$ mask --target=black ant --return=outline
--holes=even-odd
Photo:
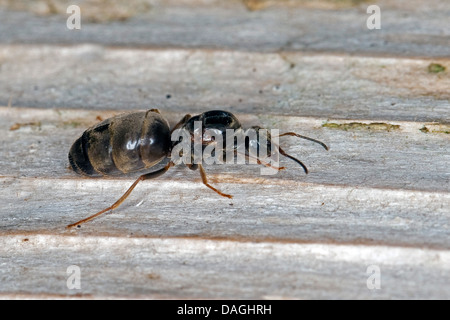
[[[194,123],[199,120],[202,129],[201,136],[203,149],[215,141],[204,135],[208,130],[212,130],[226,138],[226,129],[242,130],[240,122],[232,113],[220,110],[208,111],[196,116],[186,115],[171,129],[168,123],[156,108],[147,111],[128,113],[109,118],[86,130],[79,139],[75,141],[70,150],[69,155],[70,164],[75,172],[90,176],[102,176],[117,175],[149,169],[169,157],[169,162],[161,169],[141,175],[131,186],[120,199],[111,206],[89,217],[67,226],[69,228],[85,223],[106,212],[117,208],[130,194],[140,181],[156,178],[163,174],[175,165],[172,155],[172,150],[181,142],[180,140],[172,141],[171,136],[176,129],[186,130],[193,142],[195,138]],[[208,187],[223,197],[232,198],[232,196],[221,192],[209,184],[206,175],[203,165],[200,163],[186,164],[192,170],[199,169],[203,183]],[[245,155],[247,159],[253,157],[249,152],[249,145],[255,145],[260,148],[259,134],[263,128],[255,126],[251,128],[257,133],[250,142],[248,138],[245,142]],[[327,146],[320,141],[291,132],[287,132],[278,136],[294,136],[316,142],[328,150]],[[308,173],[307,167],[299,160],[288,154],[278,147],[279,153],[295,161]],[[267,151],[271,152],[272,147],[270,134],[267,135]],[[257,163],[270,167],[271,165],[256,157]],[[189,157],[193,157],[195,149],[191,148]],[[278,166],[277,170],[285,169]],[[236,146],[234,150],[236,156],[237,150]]]

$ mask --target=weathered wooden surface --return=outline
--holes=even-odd
[[[65,27],[64,15],[36,16],[28,12],[0,11],[0,146],[0,298],[44,297],[127,298],[450,298],[450,158],[449,49],[448,2],[434,0],[426,10],[415,2],[405,7],[388,0],[380,4],[383,12],[382,31],[365,31],[366,5],[318,8],[304,2],[276,4],[265,1],[206,6],[191,1],[189,10],[174,1],[165,6],[152,3],[152,9],[126,21],[103,24],[84,22],[81,31],[70,33]],[[121,178],[93,179],[79,177],[68,169],[67,153],[72,142],[92,123],[122,111],[158,107],[173,124],[185,114],[220,108],[234,112],[246,125],[257,124],[286,131],[294,131],[320,139],[330,146],[329,152],[312,143],[285,136],[281,141],[285,149],[305,162],[311,173],[307,175],[292,161],[281,159],[287,169],[274,176],[261,176],[259,166],[207,166],[207,172],[212,184],[235,198],[223,199],[201,184],[199,173],[178,166],[156,180],[141,183],[121,208],[78,229],[66,230],[65,226],[110,205],[129,187],[136,175]],[[66,268],[73,264],[81,268],[81,290],[68,289]],[[381,270],[381,289],[368,290],[366,269],[373,264]],[[448,68],[435,74],[427,69],[432,62]],[[21,22],[28,32],[17,29]],[[407,32],[413,23],[416,33]],[[312,28],[316,21],[328,21]]]
[[[156,106],[163,110],[182,113],[194,113],[213,108],[226,108],[234,112],[319,117],[325,120],[329,118],[430,121],[446,122],[450,121],[448,108],[450,80],[447,73],[429,73],[428,68],[431,62],[449,66],[450,59],[417,59],[362,57],[343,55],[292,53],[258,53],[205,50],[140,50],[124,48],[116,49],[90,45],[72,46],[38,46],[17,45],[13,46],[0,46],[0,58],[2,69],[0,100],[5,106],[12,98],[12,105],[33,107],[103,109],[135,110]]]
[[[206,1],[198,0],[135,0],[126,2],[117,0],[73,0],[70,4],[79,4],[82,11],[82,24],[80,32],[66,30],[67,0],[35,0],[31,1],[1,0],[0,3],[11,9],[20,10],[24,7],[21,2],[31,2],[35,6],[25,6],[29,11],[0,11],[3,31],[0,35],[0,42],[10,44],[20,43],[35,44],[68,44],[77,45],[81,43],[148,48],[188,48],[204,50],[215,49],[228,49],[232,51],[257,52],[289,51],[342,52],[361,54],[382,54],[404,56],[448,57],[450,53],[449,24],[450,8],[447,0],[381,0],[375,2],[360,0],[210,0]],[[373,4],[380,6],[382,17],[380,30],[367,30],[367,7]],[[90,23],[96,21],[105,23]]]

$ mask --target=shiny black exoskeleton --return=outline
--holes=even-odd
[[[69,152],[69,162],[75,172],[91,176],[106,175],[118,175],[150,168],[161,161],[170,154],[172,143],[170,137],[170,130],[168,122],[161,116],[157,110],[153,109],[148,111],[122,114],[105,120],[85,131],[80,138],[75,141]]]
[[[190,135],[192,143],[190,153],[191,163],[187,166],[194,171],[199,167],[195,162],[194,156],[195,150],[195,139],[201,138],[201,143],[203,147],[201,151],[203,151],[207,145],[215,142],[214,137],[208,134],[208,132],[213,132],[217,135],[222,136],[223,145],[221,147],[225,152],[226,148],[225,141],[226,143],[226,131],[229,130],[237,131],[242,129],[240,122],[232,113],[220,110],[215,110],[211,111],[208,111],[196,116],[191,117],[190,115],[186,115],[173,130],[178,129],[186,130],[186,132]],[[172,148],[176,146],[180,141],[173,141]],[[195,132],[197,127],[201,128],[201,132]]]
[[[239,121],[234,115],[229,112],[220,110],[208,111],[196,116],[186,115],[172,129],[156,108],[146,111],[122,114],[103,121],[87,130],[73,143],[68,156],[71,167],[75,172],[90,176],[96,176],[117,175],[149,169],[168,157],[169,161],[163,168],[140,176],[120,199],[111,206],[89,217],[72,224],[67,227],[77,226],[119,206],[129,195],[140,181],[155,178],[163,174],[176,164],[170,159],[173,148],[181,141],[172,141],[171,136],[175,129],[184,129],[194,142],[196,134],[200,135],[203,148],[215,141],[206,132],[214,132],[222,137],[226,141],[226,129],[243,130]],[[190,169],[199,169],[204,184],[221,196],[232,198],[232,196],[221,192],[208,183],[204,169],[201,163],[187,164]],[[256,126],[251,128],[256,131],[256,138],[245,141],[245,154],[247,158],[251,156],[248,150],[250,145],[255,145],[259,148],[258,134],[262,128]],[[289,132],[278,136],[290,135],[313,141],[320,144],[328,150],[327,146],[320,141],[293,133]],[[295,161],[303,167],[306,173],[308,172],[306,167],[302,162],[286,153],[278,147],[279,153]],[[195,124],[197,120],[201,123],[202,133],[195,132]],[[267,149],[270,153],[271,146],[270,134],[267,143]],[[259,164],[269,165],[257,159]],[[194,149],[189,152],[193,153]]]

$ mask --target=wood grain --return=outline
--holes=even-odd
[[[323,0],[313,5],[308,1],[231,1],[221,6],[218,2],[186,1],[152,2],[148,11],[130,12],[120,23],[111,14],[109,20],[85,20],[79,33],[65,30],[65,16],[57,0],[52,15],[27,6],[19,8],[4,0],[0,16],[0,189],[0,298],[149,299],[198,298],[263,299],[448,299],[450,295],[450,102],[448,1],[427,2],[381,1],[383,29],[372,32],[365,29],[367,2],[333,3]],[[297,164],[284,157],[280,163],[288,168],[274,176],[262,176],[258,166],[221,165],[205,167],[211,184],[235,198],[223,199],[202,184],[200,174],[178,165],[156,180],[142,182],[120,208],[81,227],[67,230],[65,226],[111,205],[132,183],[138,174],[115,178],[95,179],[82,177],[69,170],[67,155],[72,142],[88,127],[117,113],[157,107],[173,125],[187,113],[194,114],[213,109],[231,110],[246,127],[255,124],[282,131],[293,131],[324,141],[331,149],[327,152],[319,145],[292,137],[282,137],[280,143],[286,151],[302,160],[311,171],[307,176]],[[81,268],[81,290],[67,288],[67,268],[73,264]],[[368,289],[368,267],[375,265],[381,270],[381,289]],[[432,62],[443,67],[430,69]]]

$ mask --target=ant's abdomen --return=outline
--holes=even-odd
[[[169,125],[158,112],[152,110],[147,111],[123,114],[108,119],[86,130],[73,144],[69,153],[69,160],[74,172],[92,176],[99,175],[117,175],[137,171],[151,167],[169,155],[171,146]]]

